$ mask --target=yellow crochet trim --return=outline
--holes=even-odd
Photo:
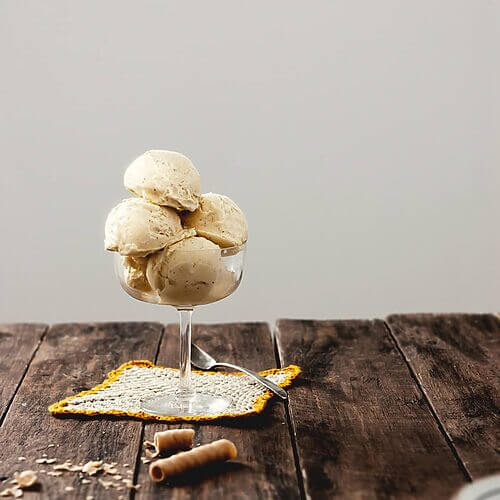
[[[223,418],[231,418],[256,415],[263,411],[268,401],[273,395],[272,391],[267,391],[256,399],[253,409],[249,412],[237,414],[225,413],[215,415],[179,417],[177,416],[160,416],[154,415],[144,412],[130,412],[119,410],[82,410],[68,409],[66,406],[73,400],[86,395],[99,393],[100,391],[109,387],[116,381],[124,371],[133,367],[158,368],[168,370],[179,371],[174,368],[158,366],[147,360],[132,360],[109,372],[105,380],[91,389],[83,391],[78,394],[71,396],[51,405],[48,409],[50,413],[54,415],[73,414],[82,414],[90,416],[103,415],[125,416],[142,419],[165,421],[165,422],[192,421],[208,421]],[[290,365],[280,369],[276,368],[258,372],[263,376],[284,371],[288,375],[279,385],[282,387],[287,387],[291,385],[294,379],[298,376],[301,371],[300,367],[294,365]],[[241,372],[225,372],[199,371],[193,370],[193,372],[205,375],[213,375],[240,376],[245,375]]]

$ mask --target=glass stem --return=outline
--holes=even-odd
[[[179,314],[180,334],[179,383],[179,388],[180,392],[189,393],[191,389],[191,324],[193,309],[191,308],[184,309],[178,309]]]

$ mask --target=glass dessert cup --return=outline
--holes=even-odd
[[[194,307],[219,301],[233,293],[239,287],[243,274],[246,251],[246,244],[219,250],[177,250],[176,261],[180,263],[173,274],[175,279],[163,276],[166,286],[160,291],[152,291],[143,275],[139,277],[124,264],[129,258],[116,253],[114,259],[115,272],[123,289],[135,299],[154,304],[175,306],[179,314],[180,337],[179,362],[179,385],[175,393],[167,393],[159,397],[142,401],[142,410],[148,413],[161,416],[195,416],[215,414],[219,413],[229,406],[230,401],[215,394],[194,392],[191,385],[191,345],[192,315]],[[193,266],[193,257],[200,266]]]

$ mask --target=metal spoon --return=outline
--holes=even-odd
[[[194,367],[204,370],[209,370],[218,367],[225,367],[234,369],[245,373],[252,377],[281,398],[285,400],[288,398],[287,393],[284,389],[262,376],[248,369],[228,363],[218,362],[194,343],[191,343],[191,356],[192,354],[191,362]]]

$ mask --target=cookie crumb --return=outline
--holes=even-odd
[[[127,478],[123,479],[123,481],[125,484],[127,488],[137,490],[142,486],[139,484],[134,485],[132,480]]]
[[[27,470],[20,473],[15,472],[14,477],[13,481],[17,484],[19,488],[29,488],[37,482],[37,476],[35,472],[31,470]]]
[[[14,496],[12,497],[18,498],[23,496],[23,490],[16,487],[12,487],[14,488],[9,488],[1,491],[0,494],[1,497]]]
[[[99,477],[98,481],[107,491],[109,488],[114,486],[114,483],[111,481],[106,481],[100,478]]]
[[[103,461],[102,460],[99,460],[95,461],[90,461],[85,464],[82,468],[82,472],[83,472],[89,475],[95,475],[98,471],[102,470]]]
[[[118,473],[118,470],[112,464],[104,463],[102,466],[104,473],[107,474],[113,475]]]

